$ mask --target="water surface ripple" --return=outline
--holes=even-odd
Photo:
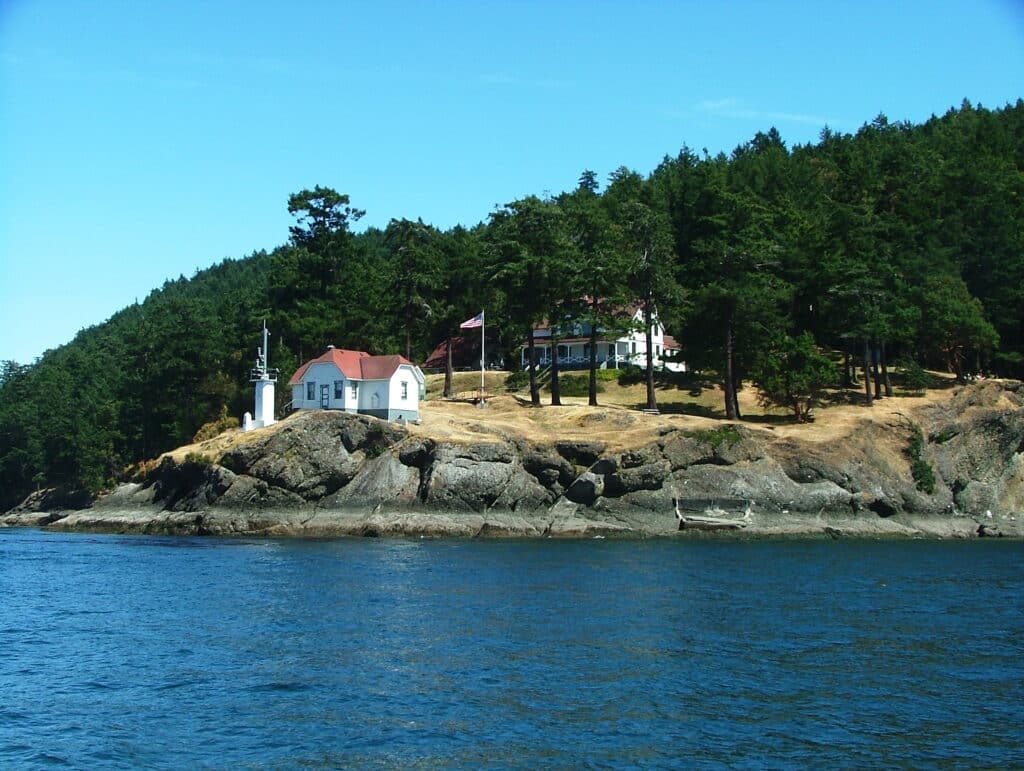
[[[983,767],[1024,765],[1024,544],[1017,542],[789,542],[308,540],[253,540],[65,535],[29,530],[0,530],[0,767],[232,767],[735,767]]]

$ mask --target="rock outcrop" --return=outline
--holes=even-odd
[[[1024,391],[1019,384],[991,382],[962,388],[952,398],[924,406],[890,425],[866,420],[840,441],[827,443],[778,439],[769,431],[732,423],[704,432],[666,426],[647,445],[613,453],[598,441],[560,441],[546,447],[508,436],[468,444],[434,440],[373,418],[326,411],[298,415],[273,431],[259,432],[216,459],[165,457],[142,483],[124,485],[87,507],[67,497],[38,495],[1,518],[4,525],[31,525],[70,530],[210,534],[511,537],[672,535],[712,530],[757,535],[920,535],[954,537],[1024,535]],[[923,438],[916,460],[933,471],[932,485],[915,478],[909,449],[915,434]]]

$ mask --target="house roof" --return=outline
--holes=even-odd
[[[623,319],[633,319],[642,308],[642,304],[638,302],[621,305],[615,305],[611,308],[607,308],[615,317]],[[549,318],[545,317],[533,325],[534,331],[544,331],[550,329],[551,323]],[[589,303],[589,297],[585,296],[581,300]],[[653,318],[657,319],[657,313],[655,309]]]
[[[472,363],[471,356],[474,348],[478,358],[479,350],[478,335],[474,335],[472,341],[460,335],[451,337],[453,365],[457,367]],[[446,367],[448,339],[441,341],[429,355],[422,365],[424,369],[438,369]]]
[[[403,364],[412,364],[401,355],[384,355],[382,356],[369,356],[360,360],[361,370],[361,378],[365,380],[382,379],[390,378],[393,373]]]
[[[389,379],[402,364],[413,366],[411,362],[401,355],[391,355],[373,356],[365,352],[330,347],[324,354],[307,362],[298,368],[289,381],[289,385],[299,385],[310,366],[317,363],[326,363],[333,364],[348,380],[368,380]]]

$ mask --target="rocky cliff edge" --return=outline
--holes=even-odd
[[[868,416],[829,441],[728,422],[695,429],[667,424],[653,428],[647,444],[612,450],[605,441],[572,439],[542,443],[498,432],[481,442],[440,440],[368,417],[326,411],[299,413],[273,428],[254,431],[213,458],[199,454],[165,456],[143,481],[122,486],[91,503],[76,500],[66,509],[52,493],[36,495],[0,518],[0,524],[41,526],[56,530],[217,535],[538,537],[675,536],[716,532],[760,536],[895,536],[960,537],[1024,535],[1024,388],[1021,383],[992,381],[958,388],[951,396],[878,419]]]

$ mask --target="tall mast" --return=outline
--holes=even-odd
[[[268,331],[265,319],[263,321],[262,339],[261,362],[262,367],[265,371],[269,369],[268,346]]]
[[[270,370],[268,358],[269,346],[268,341],[269,333],[264,318],[262,332],[262,346],[257,348],[257,356],[255,365],[250,374],[250,382],[255,383],[255,403],[254,417],[248,419],[248,424],[243,420],[243,431],[268,426],[276,422],[274,416],[274,388],[279,374],[277,370]]]

